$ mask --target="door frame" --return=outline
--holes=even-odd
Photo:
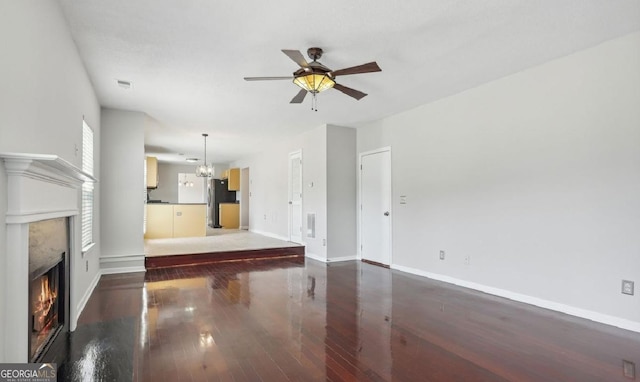
[[[288,209],[287,213],[288,219],[288,232],[287,230],[288,241],[293,242],[291,233],[293,217],[293,206],[288,202],[291,202],[292,180],[292,176],[291,157],[299,154],[300,162],[300,180],[301,184],[300,207],[300,219],[301,225],[300,238],[300,242],[294,242],[302,245],[304,241],[303,232],[304,202],[304,181],[303,176],[304,172],[303,163],[303,157],[302,148],[288,153],[288,183],[287,193]]]
[[[363,260],[362,251],[362,171],[362,161],[363,157],[384,152],[389,152],[389,179],[390,191],[389,210],[390,214],[389,227],[389,266],[393,265],[393,220],[394,216],[393,211],[393,185],[392,178],[393,180],[392,155],[391,146],[385,146],[380,148],[359,153],[358,160],[358,166],[357,170],[358,174],[358,198],[357,205],[361,207],[358,210],[358,229],[357,252],[357,260]]]

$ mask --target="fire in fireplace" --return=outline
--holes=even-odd
[[[50,337],[58,328],[61,324],[60,319],[60,312],[59,308],[60,304],[59,294],[60,286],[60,271],[61,265],[58,264],[44,274],[31,281],[31,341],[32,357],[40,352]]]
[[[69,259],[67,255],[68,251],[68,221],[65,217],[29,223],[29,275],[28,332],[29,362],[51,362],[44,359],[47,351],[61,331],[68,331],[69,293]]]

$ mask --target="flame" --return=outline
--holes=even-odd
[[[51,289],[48,277],[45,276],[40,279],[40,293],[37,300],[34,304],[33,314],[36,318],[37,322],[39,328],[44,328],[50,319],[48,316],[56,300],[57,296],[57,292]]]

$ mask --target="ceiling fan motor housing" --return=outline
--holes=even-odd
[[[323,53],[323,51],[321,48],[317,47],[312,47],[307,50],[308,57],[315,61],[321,58]]]

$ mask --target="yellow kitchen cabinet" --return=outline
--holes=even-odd
[[[206,210],[207,206],[204,204],[159,204],[147,204],[146,207],[147,218],[146,225],[145,239],[167,238],[180,237],[202,237],[206,236]]]
[[[220,224],[223,228],[234,229],[239,229],[239,203],[220,203],[220,210],[219,212]]]
[[[173,237],[173,205],[165,204],[147,204],[146,208],[147,212],[147,217],[145,239],[166,238]]]
[[[239,191],[240,189],[240,169],[238,168],[232,168],[224,171],[222,175],[221,179],[227,179],[228,181],[228,190],[231,191]]]
[[[173,238],[182,237],[206,236],[206,205],[199,204],[197,205],[174,205],[173,222]]]
[[[228,190],[233,191],[239,191],[240,189],[240,169],[238,168],[231,168],[233,169],[229,169],[228,184]]]
[[[148,156],[146,159],[146,184],[148,189],[154,189],[158,187],[158,180],[159,182],[158,173],[158,162],[156,157]]]

